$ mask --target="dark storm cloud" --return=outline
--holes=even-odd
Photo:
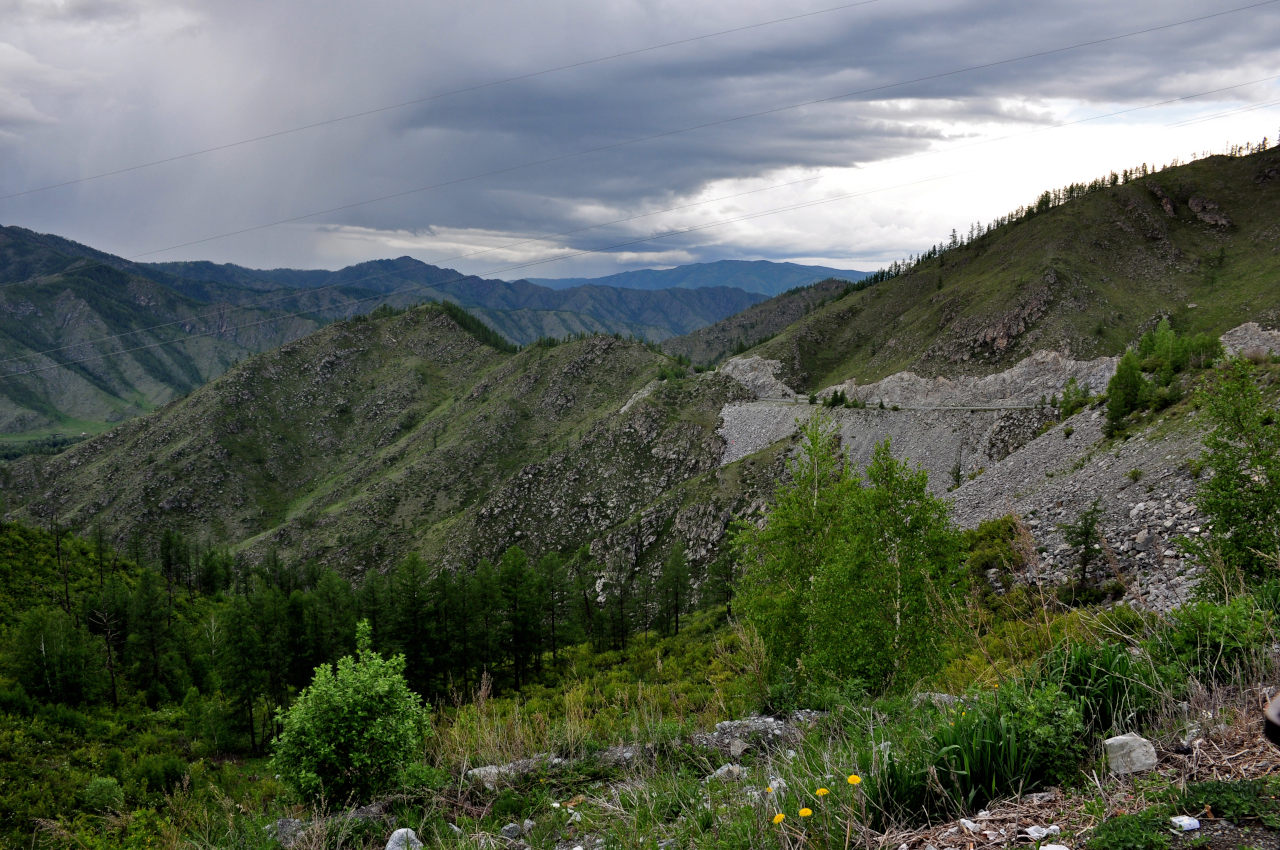
[[[1280,7],[1275,5],[1067,51],[1062,48],[1233,7],[1232,3],[1165,3],[881,2],[442,97],[438,93],[802,11],[776,3],[434,3],[316,4],[293,0],[274,4],[122,2],[8,3],[12,26],[0,38],[0,146],[7,158],[0,194],[95,174],[390,104],[429,98],[425,102],[70,187],[0,201],[0,220],[66,235],[129,255],[333,209],[293,225],[195,245],[160,257],[207,256],[258,264],[303,266],[323,262],[300,232],[346,226],[417,233],[433,228],[538,235],[582,227],[584,210],[638,211],[673,204],[717,181],[766,177],[785,169],[862,168],[931,147],[976,125],[1032,126],[1050,120],[1043,104],[1057,98],[1119,108],[1243,81],[1275,69]],[[610,231],[566,239],[569,246],[597,245]],[[750,255],[750,246],[720,246],[719,253]]]

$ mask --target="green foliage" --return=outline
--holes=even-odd
[[[1142,375],[1137,354],[1132,350],[1127,350],[1120,360],[1115,373],[1109,381],[1107,391],[1107,409],[1104,432],[1108,437],[1120,432],[1128,415],[1142,407],[1148,390],[1146,382]]]
[[[1200,333],[1190,336],[1181,336],[1174,331],[1167,318],[1161,320],[1155,328],[1142,336],[1137,347],[1137,352],[1142,361],[1142,371],[1155,375],[1161,385],[1168,385],[1174,376],[1188,369],[1205,369],[1222,355],[1221,341],[1211,333]]]
[[[1212,522],[1212,534],[1208,542],[1202,539],[1186,544],[1207,563],[1216,554],[1228,567],[1256,580],[1270,570],[1280,557],[1280,433],[1274,404],[1263,398],[1258,369],[1242,359],[1234,359],[1198,397],[1211,429],[1204,438],[1201,466],[1213,474],[1199,485],[1196,504]]]
[[[370,625],[363,621],[357,629],[357,656],[343,656],[332,669],[327,664],[317,668],[311,685],[303,691],[288,711],[279,714],[282,731],[274,743],[272,765],[287,785],[304,798],[347,802],[387,790],[408,762],[418,755],[424,736],[429,733],[428,710],[403,680],[404,657],[385,659],[372,650]]]
[[[85,787],[81,795],[81,805],[85,810],[95,812],[122,812],[125,803],[123,791],[115,778],[110,776],[94,776]]]
[[[1137,345],[1124,353],[1108,386],[1107,397],[1107,418],[1103,428],[1105,436],[1114,436],[1123,430],[1127,417],[1142,409],[1162,410],[1182,400],[1182,387],[1173,379],[1188,369],[1203,369],[1213,364],[1222,354],[1221,344],[1213,334],[1201,333],[1189,337],[1176,334],[1167,319],[1162,319],[1155,329],[1144,334]],[[1151,375],[1149,380],[1144,373]]]
[[[1003,576],[1022,564],[1023,557],[1013,548],[1019,532],[1018,522],[1014,516],[1006,515],[1002,517],[981,522],[976,529],[968,529],[963,532],[963,547],[967,552],[966,563],[972,583],[979,587],[987,587],[987,572],[993,569]]]
[[[1087,584],[1089,568],[1100,555],[1102,539],[1099,530],[1099,524],[1102,513],[1100,499],[1095,499],[1090,506],[1082,511],[1074,522],[1059,526],[1065,543],[1076,550],[1079,568],[1079,583]]]
[[[1225,819],[1238,824],[1251,821],[1257,821],[1272,829],[1280,829],[1280,804],[1275,795],[1274,780],[1268,788],[1268,783],[1259,779],[1228,782],[1214,780],[1188,783],[1174,801],[1174,810],[1187,815],[1202,817],[1210,813],[1212,817]]]
[[[906,687],[939,665],[940,630],[935,626],[961,592],[960,536],[951,526],[944,503],[927,492],[925,472],[912,470],[892,457],[887,441],[876,448],[864,482],[846,465],[836,445],[836,433],[827,419],[815,415],[803,429],[801,454],[791,463],[791,482],[779,490],[763,527],[746,526],[737,533],[733,544],[745,568],[737,607],[757,630],[779,668],[803,670],[805,678],[860,681],[876,691]]]
[[[1059,417],[1064,419],[1073,415],[1087,405],[1091,399],[1088,386],[1080,386],[1075,377],[1071,377],[1065,384],[1060,398],[1057,403]]]
[[[1263,668],[1262,661],[1269,645],[1274,614],[1260,607],[1252,595],[1243,595],[1223,604],[1202,601],[1183,606],[1170,613],[1170,626],[1155,635],[1147,642],[1149,652],[1162,663],[1177,665],[1181,675],[1193,677],[1204,683],[1220,683],[1236,681]]]
[[[1171,845],[1171,836],[1168,826],[1167,811],[1161,807],[1154,807],[1139,813],[1120,815],[1107,820],[1097,826],[1084,847],[1088,850],[1167,850]]]
[[[500,352],[513,353],[517,351],[518,347],[461,306],[451,301],[444,301],[439,304],[439,309],[451,318],[456,324],[481,343]]]
[[[1161,682],[1158,672],[1147,655],[1131,653],[1129,647],[1114,641],[1069,641],[1061,644],[1043,656],[1037,665],[1040,680],[1055,684],[1080,707],[1084,723],[1090,735],[1096,738],[1121,730],[1138,728],[1151,717],[1160,705],[1166,683]]]

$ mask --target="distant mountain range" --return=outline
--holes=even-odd
[[[707,263],[692,264],[661,270],[648,269],[625,272],[598,278],[529,278],[528,282],[557,290],[586,285],[593,285],[646,290],[678,288],[729,287],[771,296],[779,295],[791,289],[828,279],[856,282],[867,276],[868,272],[804,265],[786,262],[725,260]]]
[[[529,282],[482,279],[406,257],[366,262],[339,270],[256,269],[208,262],[135,263],[63,238],[14,227],[0,227],[0,436],[94,432],[178,398],[223,373],[233,363],[314,332],[329,322],[369,312],[383,304],[399,309],[428,301],[455,301],[515,344],[595,333],[619,334],[653,342],[688,334],[766,300],[766,289],[788,289],[826,271],[817,268],[764,262],[704,264],[683,275],[680,268],[651,273],[671,282],[668,288],[647,290],[592,282],[555,289]],[[744,285],[735,288],[716,282],[735,279]]]

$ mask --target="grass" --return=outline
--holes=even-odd
[[[1064,348],[1081,358],[1118,353],[1145,330],[1155,303],[1172,306],[1171,321],[1180,332],[1224,332],[1246,317],[1274,316],[1280,305],[1266,281],[1274,280],[1278,260],[1268,249],[1267,229],[1280,212],[1280,202],[1252,178],[1264,163],[1274,163],[1280,155],[1274,150],[1241,158],[1213,157],[1093,194],[1000,229],[923,263],[905,274],[823,306],[750,352],[788,364],[792,386],[809,391],[854,377],[863,384],[907,368],[919,372],[994,371],[1012,364],[1036,347]],[[1021,304],[1035,317],[1020,323],[1036,330],[1034,343],[1013,334],[1003,349],[984,342],[983,330],[1001,325]],[[1231,211],[1235,227],[1221,232],[1200,223],[1185,204],[1192,194],[1212,198]],[[1166,219],[1149,187],[1159,185],[1178,199],[1176,217]],[[1215,274],[1208,281],[1204,269],[1211,265]],[[1029,310],[1032,303],[1044,303],[1041,311]]]

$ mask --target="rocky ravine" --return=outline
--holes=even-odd
[[[1181,421],[1157,420],[1154,426],[1116,445],[1102,445],[1103,410],[1088,408],[1052,427],[1053,409],[1041,405],[1042,398],[1058,395],[1070,377],[1096,394],[1104,390],[1118,359],[1075,361],[1054,352],[1039,352],[1004,372],[980,378],[928,379],[904,372],[865,386],[848,383],[823,390],[824,397],[838,389],[871,405],[865,409],[828,409],[838,426],[844,447],[856,464],[864,466],[876,444],[888,438],[897,456],[909,459],[928,471],[931,489],[951,500],[955,521],[965,529],[1010,513],[1022,517],[1037,546],[1038,560],[1021,580],[1036,584],[1059,585],[1078,574],[1075,554],[1063,541],[1061,526],[1075,521],[1097,499],[1102,512],[1099,528],[1104,542],[1100,570],[1125,584],[1124,600],[1147,609],[1166,610],[1182,603],[1203,569],[1179,550],[1177,539],[1202,534],[1206,523],[1195,507],[1196,484],[1190,461],[1201,453],[1201,433],[1194,410]],[[757,395],[757,400],[724,406],[719,432],[725,443],[721,464],[729,464],[790,436],[819,408],[797,401],[785,401],[777,386],[782,364],[757,358],[730,361],[722,370]],[[1280,350],[1280,334],[1250,323],[1222,335],[1227,352]]]

